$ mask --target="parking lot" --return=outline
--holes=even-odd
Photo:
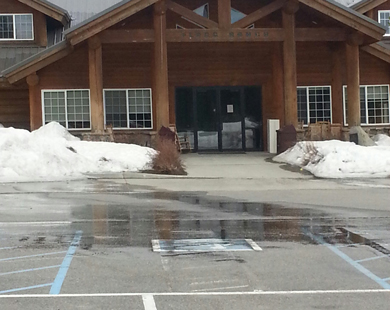
[[[352,309],[383,308],[390,299],[390,258],[386,245],[387,239],[371,241],[355,231],[388,231],[389,215],[387,210],[370,211],[373,215],[350,212],[326,212],[317,206],[280,204],[249,201],[232,197],[193,192],[181,192],[163,191],[122,182],[90,180],[36,185],[33,191],[31,185],[11,186],[1,194],[0,253],[0,298],[3,309],[79,308],[86,309],[213,309],[282,309],[302,309],[333,308]]]

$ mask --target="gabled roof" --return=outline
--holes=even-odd
[[[374,42],[381,40],[387,28],[370,18],[362,14],[335,1],[331,0],[323,1],[325,0],[299,0],[299,2],[304,4],[326,15],[331,18],[340,22],[351,28],[368,36],[374,39]]]
[[[362,50],[388,63],[390,63],[390,47],[389,45],[382,42],[377,42],[379,43],[375,43],[368,46],[363,47]]]
[[[72,21],[71,20],[72,27],[95,15],[114,5],[124,0],[48,0],[52,3],[57,5],[61,7],[67,11],[71,17]]]
[[[370,10],[375,8],[380,5],[388,1],[386,0],[363,0],[351,6],[351,8],[363,14]]]
[[[39,69],[67,55],[71,52],[71,47],[80,43],[114,25],[159,1],[160,0],[124,0],[99,13],[79,24],[65,31],[65,41],[50,48],[2,72],[3,75],[8,78],[11,84],[31,73],[33,69]],[[339,3],[332,0],[299,0],[299,2],[363,34],[372,42],[381,40],[386,30],[384,26],[369,18]],[[43,0],[30,0],[37,2]],[[22,2],[28,0],[18,0]]]
[[[51,17],[56,20],[60,22],[66,27],[70,24],[71,19],[67,11],[60,7],[46,0],[16,0],[46,15]]]
[[[125,0],[118,3],[88,19],[74,27],[71,28],[64,32],[67,40],[69,40],[72,45],[75,45],[114,25],[123,20],[146,8],[159,1],[160,0]]]

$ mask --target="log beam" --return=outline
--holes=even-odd
[[[284,11],[283,9],[282,14],[282,21],[285,35],[285,39],[283,43],[283,55],[284,77],[284,99],[285,121],[285,125],[293,124],[296,128],[298,124],[297,103],[297,83],[296,60],[296,52],[295,29],[295,14],[289,14],[290,10]]]
[[[193,22],[206,28],[218,28],[218,23],[215,22],[198,14],[183,6],[171,0],[166,0],[166,8],[186,18],[192,22]]]
[[[251,42],[255,41],[260,42],[278,41],[280,42],[284,40],[284,30],[281,28],[266,28],[244,29],[235,28],[227,30],[213,29],[166,29],[166,38],[167,42]],[[116,30],[105,30],[98,36],[103,44],[128,43],[148,43],[155,42],[155,34],[153,29],[136,29],[128,30],[118,29]],[[341,28],[295,28],[295,38],[297,42],[314,42],[318,40],[332,42],[344,42],[347,38],[347,34],[345,30]]]
[[[232,28],[245,28],[257,21],[267,16],[283,7],[284,3],[285,4],[286,0],[277,0],[265,6],[246,16],[240,20],[232,24]]]
[[[152,86],[154,105],[156,108],[156,125],[155,129],[158,130],[163,126],[169,126],[169,106],[168,71],[167,49],[166,34],[166,13],[164,0],[162,0],[154,5],[154,30],[155,34],[153,68],[152,73],[153,88]]]
[[[29,89],[29,97],[30,119],[30,130],[32,131],[37,129],[42,126],[42,106],[40,98],[39,83],[39,76],[35,73],[34,73],[27,76],[26,81],[28,85]]]
[[[347,106],[347,121],[349,127],[360,126],[361,122],[360,117],[360,78],[359,74],[360,70],[359,61],[359,46],[355,45],[345,44],[346,48],[346,54],[347,76],[347,97],[348,101]]]
[[[103,95],[103,75],[102,52],[102,46],[100,40],[96,36],[91,38],[88,42],[89,58],[89,75],[90,97],[91,128],[92,132],[97,133],[103,133],[104,129],[104,118]]]

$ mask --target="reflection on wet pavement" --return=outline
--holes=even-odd
[[[316,244],[313,240],[305,234],[303,230],[307,230],[316,235],[321,235],[328,243],[355,243],[347,232],[340,229],[364,223],[364,219],[339,218],[323,212],[306,208],[290,208],[280,205],[234,201],[230,199],[225,201],[211,197],[165,192],[134,193],[131,198],[136,199],[127,205],[120,204],[116,205],[89,205],[75,208],[72,213],[72,229],[85,231],[81,247],[88,249],[96,245],[103,245],[116,247],[131,246],[151,248],[151,239],[169,240],[174,239],[192,239],[209,238],[232,239],[252,239],[258,242],[265,241],[283,241]],[[175,207],[179,202],[181,207]]]

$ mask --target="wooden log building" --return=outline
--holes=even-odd
[[[0,65],[2,51],[16,47],[31,51],[38,48],[35,54],[0,69],[0,121],[3,125],[34,130],[51,121],[57,121],[76,134],[103,135],[108,125],[112,126],[117,141],[149,145],[159,127],[175,124],[179,134],[188,136],[195,150],[265,150],[268,119],[279,119],[282,125],[306,126],[318,122],[327,121],[347,127],[360,125],[372,128],[389,128],[390,47],[387,43],[390,1],[363,0],[351,8],[330,0],[125,0],[74,26],[69,27],[70,19],[66,11],[43,0],[7,0],[0,3]],[[58,28],[65,30],[60,39],[52,39]]]

